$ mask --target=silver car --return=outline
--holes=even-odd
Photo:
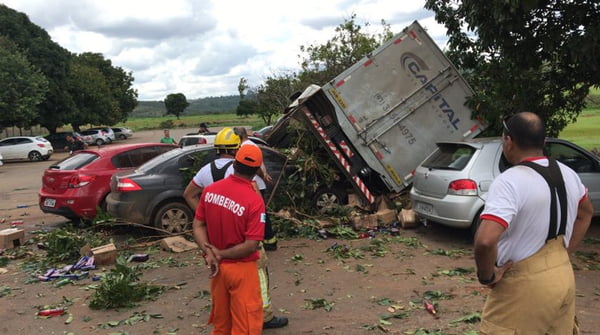
[[[90,145],[94,145],[94,144],[99,146],[104,144],[111,143],[112,141],[105,132],[99,129],[89,129],[80,132],[81,138],[81,140],[85,142]]]
[[[448,226],[460,228],[470,228],[474,234],[480,223],[479,216],[484,206],[489,187],[494,178],[510,166],[502,153],[502,140],[498,137],[477,139],[461,142],[442,142],[437,144],[438,148],[420,164],[416,170],[410,195],[413,209],[420,219],[433,221]],[[600,158],[580,147],[568,141],[552,138],[546,138],[545,154],[567,165],[577,172],[588,191],[594,207],[594,216],[600,215]]]

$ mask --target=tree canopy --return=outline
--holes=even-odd
[[[35,66],[31,65],[25,56],[20,52],[15,44],[5,37],[0,36],[0,83],[3,83],[0,93],[0,125],[16,125],[20,127],[28,127],[32,125],[37,116],[36,107],[43,99],[48,89],[48,82],[45,77]]]
[[[167,114],[175,115],[179,121],[180,116],[185,110],[189,105],[185,95],[182,93],[175,93],[173,94],[169,94],[164,101],[165,107],[167,111]]]
[[[112,65],[111,61],[104,58],[101,54],[87,53],[74,55],[53,41],[45,30],[31,22],[27,16],[0,3],[0,31],[3,37],[2,58],[5,65],[12,61],[11,76],[0,76],[0,87],[7,88],[21,87],[21,94],[10,93],[13,101],[9,102],[9,93],[0,96],[0,105],[10,109],[7,113],[21,116],[0,120],[6,126],[26,126],[37,124],[46,127],[52,134],[58,127],[71,123],[75,129],[83,124],[110,125],[126,120],[127,116],[137,106],[137,91],[132,88],[133,80],[132,74]],[[25,79],[30,81],[28,88],[22,86]],[[24,113],[23,106],[28,106],[28,112]],[[9,41],[14,47],[5,47]]]
[[[522,111],[536,112],[547,123],[548,135],[555,136],[568,124],[574,121],[582,110],[589,88],[600,84],[600,63],[597,58],[600,53],[600,3],[595,0],[531,0],[523,1],[427,0],[425,7],[435,12],[437,21],[445,25],[449,38],[448,55],[457,67],[462,70],[467,80],[473,87],[476,93],[469,103],[479,115],[489,120],[496,132],[500,132],[499,116]]]

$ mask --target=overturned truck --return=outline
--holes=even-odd
[[[377,196],[403,192],[410,186],[413,172],[420,162],[434,150],[438,141],[459,140],[473,138],[486,127],[482,120],[472,118],[472,111],[465,106],[465,100],[474,93],[465,80],[416,20],[392,39],[337,76],[324,86],[310,85],[289,107],[285,115],[272,130],[270,138],[278,138],[277,134],[286,131],[285,127],[290,118],[301,120],[322,145],[360,199],[363,206],[371,207],[375,205]]]

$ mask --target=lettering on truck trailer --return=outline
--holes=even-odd
[[[429,68],[425,62],[419,57],[412,53],[404,53],[401,57],[402,68],[409,71],[413,76],[416,79],[423,84],[427,84],[428,80],[426,75],[421,72],[429,70]],[[438,107],[443,114],[445,114],[449,122],[455,130],[459,130],[458,125],[460,121],[456,114],[444,98],[439,94],[436,86],[430,83],[425,86],[425,90],[426,90],[433,94],[433,100],[438,103]]]

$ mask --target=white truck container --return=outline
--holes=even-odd
[[[321,87],[313,85],[308,88],[289,106],[287,116],[304,120],[354,188],[356,192],[366,204],[374,204],[376,195],[402,191],[410,185],[414,169],[436,148],[436,142],[472,138],[479,134],[485,127],[483,121],[472,119],[472,111],[465,106],[466,99],[473,94],[473,90],[416,20],[402,32]]]

